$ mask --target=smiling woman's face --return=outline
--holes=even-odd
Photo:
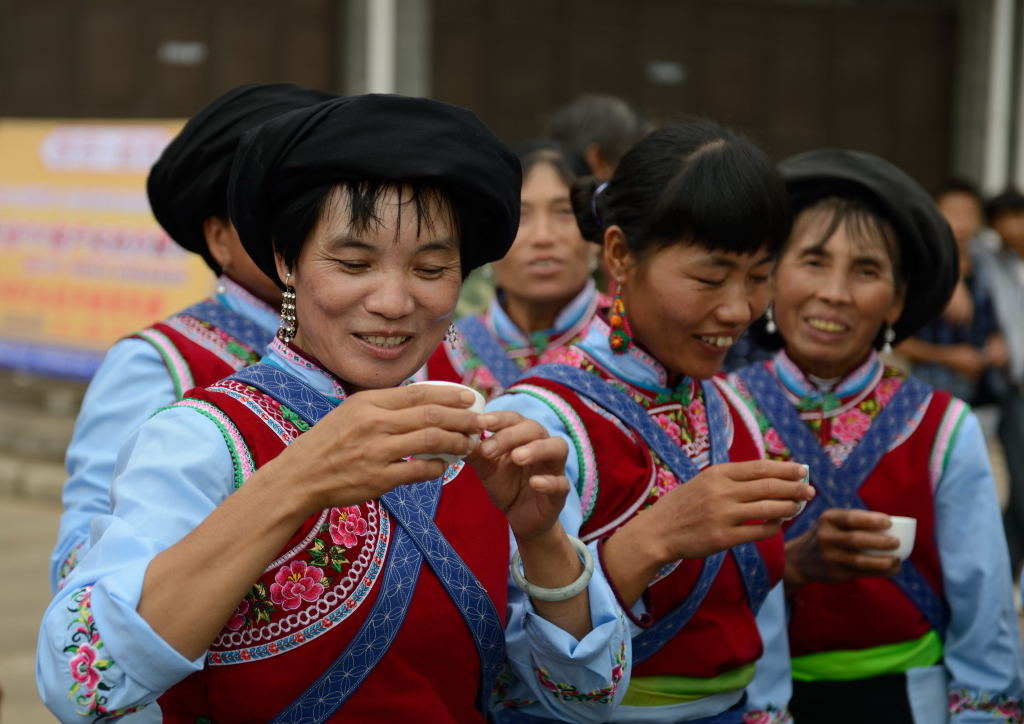
[[[416,371],[440,342],[453,315],[461,284],[459,242],[448,208],[436,199],[428,198],[422,218],[417,218],[416,204],[411,201],[409,189],[383,191],[377,212],[381,222],[363,229],[352,226],[347,193],[332,193],[321,217],[302,248],[288,284],[295,288],[297,327],[294,343],[311,355],[354,390],[396,386]],[[277,266],[282,280],[288,271],[279,257]]]
[[[827,211],[811,208],[797,216],[792,234],[775,271],[776,295],[774,301],[774,317],[790,357],[805,371],[823,378],[838,377],[850,371],[865,358],[883,325],[895,323],[903,310],[903,298],[892,260],[880,235],[840,222],[831,235],[823,239],[830,226],[831,216]]]

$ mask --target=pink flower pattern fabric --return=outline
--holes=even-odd
[[[293,610],[298,608],[302,601],[315,602],[321,597],[325,589],[321,581],[324,577],[323,570],[319,567],[307,565],[305,561],[296,560],[279,568],[275,576],[275,582],[270,585],[271,601],[286,610]]]
[[[142,706],[110,711],[106,706],[112,685],[104,680],[104,673],[114,665],[113,659],[105,658],[104,645],[94,619],[91,608],[91,597],[92,587],[88,586],[76,591],[70,599],[76,606],[68,611],[75,615],[69,624],[70,640],[64,651],[73,655],[69,661],[70,674],[74,682],[69,691],[69,697],[80,707],[78,713],[84,717],[92,717],[93,722],[109,720],[140,710]]]
[[[858,442],[867,432],[873,419],[856,407],[838,415],[832,423],[832,434],[835,440],[843,444]]]
[[[334,508],[330,511],[329,524],[329,532],[333,542],[346,548],[352,548],[359,544],[358,537],[365,536],[368,529],[367,521],[362,517],[358,506],[354,505],[342,508]]]

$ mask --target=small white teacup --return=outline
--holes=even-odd
[[[914,547],[916,532],[916,518],[901,516],[890,516],[891,522],[891,527],[881,532],[891,535],[899,539],[899,547],[893,550],[871,549],[863,549],[864,553],[877,556],[893,556],[904,561],[911,553]]]
[[[798,516],[806,507],[808,501],[798,501],[798,510],[791,516],[782,519],[783,523],[791,520]],[[806,471],[807,471],[801,481],[806,484],[810,484],[809,470],[809,466],[804,466]]]
[[[473,412],[480,414],[484,413],[485,399],[479,392],[468,386],[453,382],[429,380],[428,381],[414,382],[409,386],[424,385],[445,386],[467,390],[473,393],[475,397],[475,401],[468,409]],[[440,459],[448,465],[456,463],[464,457],[459,455],[423,453],[412,456],[419,459]],[[470,436],[475,443],[479,441],[479,435]]]

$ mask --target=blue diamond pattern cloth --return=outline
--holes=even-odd
[[[471,315],[460,320],[456,326],[459,331],[502,387],[507,389],[521,376],[521,372],[517,366],[507,355],[504,349],[487,328],[485,324],[479,316]]]
[[[257,355],[261,355],[273,336],[255,322],[216,301],[207,300],[186,308],[180,313],[198,319],[222,330],[254,351]]]

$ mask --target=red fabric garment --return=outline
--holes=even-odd
[[[180,682],[159,699],[165,722],[194,724],[202,716],[218,724],[265,723],[299,696],[341,653],[367,617],[380,590],[382,571],[397,524],[375,500],[363,504],[320,512],[307,519],[260,578],[210,648],[204,669]],[[476,707],[481,667],[470,631],[438,579],[424,561],[407,616],[384,658],[329,722],[355,721],[464,722],[485,721]],[[477,475],[468,466],[444,488],[434,522],[488,591],[500,615],[504,616],[509,552],[506,518],[492,505]],[[273,399],[242,384],[223,382],[206,390],[192,390],[188,398],[213,403],[236,425],[258,468],[280,453],[286,442],[302,432]]]
[[[729,554],[704,601],[688,624],[662,649],[634,668],[633,676],[665,675],[710,678],[755,661],[762,655],[763,647],[753,611],[749,607],[743,582],[733,557]],[[574,392],[560,384],[539,378],[527,377],[518,383],[546,388],[564,400],[579,417],[595,451],[599,491],[594,508],[581,529],[581,537],[605,537],[636,515],[641,515],[668,477],[677,485],[674,476],[655,462],[649,449],[635,436],[585,402]],[[683,601],[698,577],[702,559],[683,562],[670,573],[648,587],[644,600],[652,621],[657,621]],[[758,449],[742,418],[726,401],[730,411],[732,434],[729,455],[735,461],[758,459]],[[782,537],[777,535],[758,544],[773,584],[781,580],[784,563]],[[577,365],[611,380],[611,375],[577,347],[558,361],[567,362],[586,360]],[[644,398],[645,392],[620,379],[615,381],[636,399]],[[665,408],[663,404],[643,400],[648,410]]]
[[[226,376],[258,361],[263,353],[262,349],[254,350],[220,329],[185,314],[177,314],[131,336],[152,343],[161,354],[172,378],[183,394],[191,387],[205,387]],[[168,347],[161,336],[169,343]]]

